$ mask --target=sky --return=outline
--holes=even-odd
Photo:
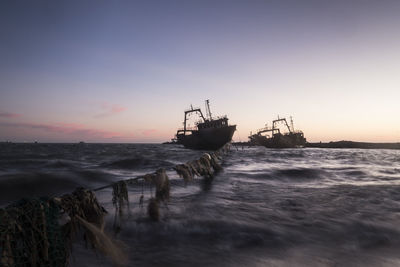
[[[209,99],[213,115],[227,115],[230,123],[238,125],[233,140],[246,141],[249,133],[270,124],[276,117],[293,117],[295,128],[303,131],[307,140],[312,142],[344,140],[400,143],[400,1],[378,0],[361,0],[329,1],[325,0],[229,1],[150,1],[34,1],[2,0],[0,4],[0,141],[27,142],[161,142],[170,140],[182,125],[184,110],[191,106],[204,108],[204,100]],[[197,118],[191,118],[192,125]]]

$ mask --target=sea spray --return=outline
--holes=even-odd
[[[120,265],[125,265],[128,263],[128,259],[127,255],[123,252],[122,248],[115,243],[112,239],[103,232],[104,231],[92,223],[90,223],[79,216],[76,217],[80,223],[87,231],[91,233],[90,238],[90,242],[94,247],[97,250],[110,257],[115,264]]]

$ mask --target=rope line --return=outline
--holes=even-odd
[[[110,257],[117,266],[126,263],[126,258],[112,239],[104,233],[105,222],[104,217],[107,212],[99,203],[94,192],[107,188],[113,187],[112,201],[115,208],[113,229],[117,234],[121,229],[121,220],[124,215],[124,209],[129,209],[128,191],[127,186],[135,183],[141,187],[139,207],[143,207],[144,201],[144,190],[145,184],[149,184],[150,198],[147,202],[147,212],[150,219],[154,221],[160,221],[160,207],[168,208],[171,184],[164,168],[159,168],[156,172],[118,181],[90,190],[78,187],[74,192],[58,197],[52,197],[28,199],[23,199],[0,209],[0,266],[8,267],[15,266],[68,266],[71,253],[72,243],[79,233],[83,234],[83,240],[93,248]],[[206,153],[198,159],[177,165],[170,170],[175,170],[179,177],[184,179],[185,185],[195,177],[211,177],[222,168],[219,162],[224,154],[229,151],[230,143],[228,143],[215,152]],[[173,181],[174,186],[179,185]]]

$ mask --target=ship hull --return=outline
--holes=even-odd
[[[302,134],[301,134],[294,133],[285,135],[279,134],[277,134],[272,137],[268,138],[264,136],[260,135],[256,135],[252,137],[253,141],[255,144],[264,146],[268,148],[287,148],[304,147],[306,143],[306,139],[302,136]]]
[[[216,128],[209,128],[201,129],[194,131],[189,135],[181,134],[177,134],[177,143],[184,145],[184,147],[192,149],[217,150],[225,144],[231,141],[234,133],[236,129],[236,124],[231,126],[222,127]]]

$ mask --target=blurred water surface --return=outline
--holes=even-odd
[[[0,205],[5,205],[22,197],[52,196],[71,192],[78,186],[94,188],[116,181],[155,171],[161,167],[166,168],[171,181],[171,198],[168,204],[161,207],[162,219],[158,224],[147,221],[146,207],[142,208],[138,203],[143,190],[147,198],[152,193],[151,189],[140,185],[129,187],[130,206],[122,222],[122,230],[117,234],[112,233],[113,212],[111,188],[96,192],[97,197],[109,212],[106,229],[116,239],[122,241],[123,250],[128,254],[130,266],[400,266],[400,154],[399,150],[321,149],[312,148],[278,150],[261,147],[233,147],[223,162],[223,171],[217,174],[212,181],[198,178],[188,185],[171,170],[174,165],[198,158],[205,151],[194,151],[175,145],[141,144],[0,144]],[[79,243],[74,248],[72,266],[113,266],[108,259],[85,248]]]

